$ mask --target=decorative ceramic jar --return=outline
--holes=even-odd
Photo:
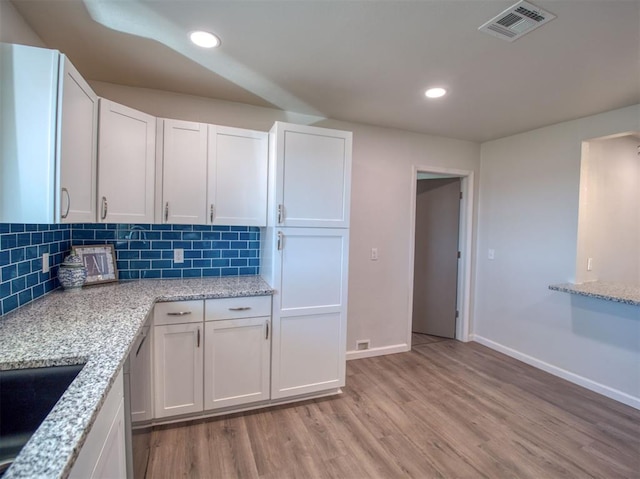
[[[60,266],[58,272],[58,278],[62,287],[66,290],[79,289],[84,285],[87,277],[87,270],[83,263],[81,258],[75,254],[72,249],[71,254],[65,258],[64,262]]]

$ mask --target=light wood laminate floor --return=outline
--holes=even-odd
[[[640,412],[543,372],[475,343],[439,339],[415,345],[411,352],[347,362],[347,385],[342,395],[254,412],[178,425],[157,427],[153,430],[148,457],[139,457],[137,467],[146,472],[146,478],[263,478],[267,479],[358,478],[640,478]]]

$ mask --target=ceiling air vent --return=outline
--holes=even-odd
[[[556,16],[526,1],[521,1],[504,11],[481,26],[479,30],[499,38],[512,42],[533,30],[554,19]]]

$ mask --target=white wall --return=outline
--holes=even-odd
[[[30,27],[16,10],[12,4],[7,0],[0,0],[0,42],[20,44],[33,46],[44,47],[46,46],[42,40]]]
[[[640,159],[637,150],[640,140],[632,135],[614,138],[590,141],[586,143],[582,156],[580,191],[580,210],[578,250],[576,282],[597,280],[640,284]],[[587,258],[592,258],[592,270],[587,272]]]
[[[347,350],[354,350],[356,340],[371,339],[371,348],[401,349],[408,338],[410,246],[412,240],[409,236],[412,170],[413,165],[458,169],[478,172],[480,149],[477,143],[430,136],[397,130],[329,120],[317,121],[312,117],[306,117],[277,110],[153,90],[127,87],[107,83],[91,82],[92,86],[99,95],[157,116],[212,123],[268,131],[276,119],[353,131],[353,161],[350,240],[349,291]],[[379,249],[379,261],[372,262],[369,258],[372,246]]]
[[[640,407],[640,311],[637,307],[550,291],[547,285],[573,281],[575,271],[581,149],[581,141],[623,132],[638,131],[640,124],[640,105],[559,124],[482,144],[474,320],[474,337],[478,341],[622,401]],[[487,260],[487,249],[495,249],[495,261]]]

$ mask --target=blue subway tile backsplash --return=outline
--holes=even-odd
[[[1,223],[0,231],[0,314],[5,314],[59,287],[59,283],[57,279],[57,267],[69,252],[71,247],[71,225],[66,224],[61,225],[13,224]],[[49,253],[49,265],[51,269],[47,274],[42,272],[42,257],[43,253]]]
[[[72,245],[113,244],[116,251],[118,273],[121,280],[149,278],[188,278],[192,277],[253,275],[259,273],[260,230],[256,227],[182,225],[119,224],[75,224],[72,229]],[[172,251],[177,248],[184,249],[184,263],[174,263]]]
[[[116,251],[117,266],[120,280],[140,279],[181,278],[250,275],[259,274],[260,230],[256,227],[188,225],[112,224],[36,225],[0,223],[0,315],[5,314],[59,287],[57,268],[74,245],[113,244]],[[42,274],[42,253],[49,253],[51,272]],[[182,248],[184,252],[184,263],[173,263],[174,248]]]

